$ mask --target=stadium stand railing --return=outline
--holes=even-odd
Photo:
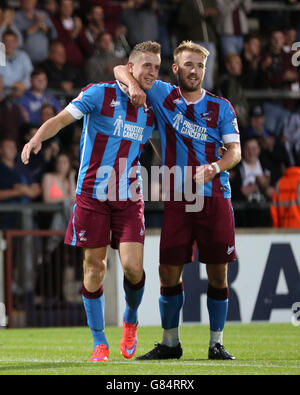
[[[6,247],[3,253],[4,267],[3,273],[4,293],[3,298],[8,319],[8,328],[82,326],[86,324],[86,320],[81,299],[82,271],[82,249],[76,249],[63,244],[65,231],[37,230],[10,230],[3,232],[3,240],[5,240]],[[108,257],[108,268],[104,285],[106,289],[107,301],[107,306],[105,318],[108,325],[117,325],[117,294],[115,253],[109,248]]]

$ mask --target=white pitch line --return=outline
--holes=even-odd
[[[236,367],[259,368],[267,368],[290,369],[300,369],[300,365],[296,366],[290,366],[267,364],[249,364],[237,363],[233,361],[228,361],[194,362],[170,362],[172,361],[165,362],[161,361],[151,362],[138,362],[130,361],[132,362],[120,361],[109,361],[105,366],[110,364],[119,365],[121,364],[126,365],[140,365],[138,366],[147,365],[161,365],[188,366],[206,366],[213,367]],[[6,360],[0,359],[0,363],[10,364],[11,363],[47,363],[62,364],[66,363],[73,364],[85,364],[88,366],[98,365],[87,361],[57,360],[36,360],[38,359]]]

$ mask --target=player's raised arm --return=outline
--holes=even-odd
[[[120,65],[115,67],[114,70],[114,74],[116,79],[128,87],[128,93],[130,97],[132,104],[136,106],[137,107],[141,107],[145,106],[146,100],[146,95],[144,91],[140,86],[137,80],[135,79],[130,71],[130,64],[126,65]]]
[[[21,157],[23,164],[28,164],[29,162],[30,155],[32,151],[36,154],[40,151],[42,146],[42,142],[49,139],[53,137],[63,128],[67,126],[76,120],[68,111],[64,109],[58,114],[47,121],[42,125],[34,136],[24,147],[22,151]]]

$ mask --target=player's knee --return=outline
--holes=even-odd
[[[144,272],[143,267],[143,263],[138,260],[136,261],[126,261],[122,263],[123,265],[123,269],[125,277],[133,284],[137,284],[138,283],[142,280]]]
[[[227,272],[227,264],[225,265],[211,265],[207,266],[207,271],[209,283],[212,287],[219,289],[227,288],[228,287]]]
[[[226,277],[218,276],[214,276],[216,277],[211,277],[209,280],[209,284],[213,287],[217,289],[221,289],[229,287],[228,286],[227,278]]]
[[[84,261],[84,271],[85,275],[91,278],[97,278],[100,276],[104,276],[106,272],[106,260],[101,257],[92,256],[88,256]]]
[[[177,285],[182,281],[181,277],[182,271],[181,267],[168,265],[160,265],[159,269],[160,281],[162,286],[165,287],[173,287]]]

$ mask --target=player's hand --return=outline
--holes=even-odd
[[[129,94],[132,104],[136,107],[145,107],[146,105],[146,93],[140,88],[138,84],[130,84],[128,88],[129,92]]]
[[[40,141],[38,141],[31,139],[24,147],[21,154],[21,159],[24,164],[27,165],[29,162],[30,155],[32,151],[36,154],[41,150],[42,144]]]
[[[216,175],[216,168],[210,165],[202,165],[197,168],[196,173],[194,177],[194,181],[198,184],[205,184],[211,181]]]
[[[218,148],[218,154],[220,158],[221,156],[221,159],[226,152],[227,152],[227,148],[224,146]]]

